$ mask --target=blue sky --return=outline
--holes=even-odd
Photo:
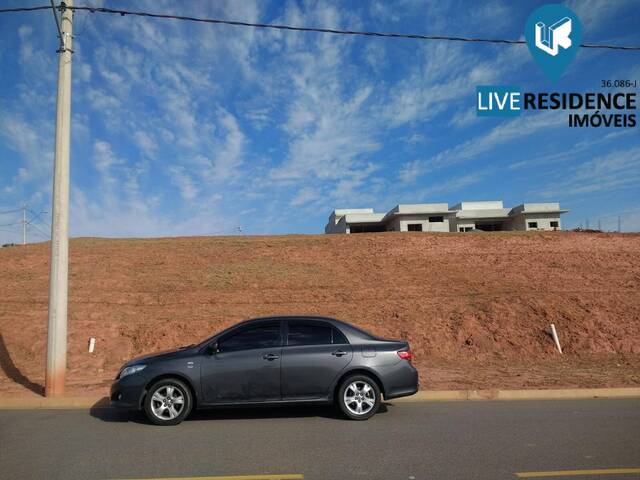
[[[308,33],[293,33],[87,13],[76,13],[72,116],[71,231],[72,236],[163,236],[238,233],[261,234],[320,233],[332,208],[372,207],[383,212],[400,203],[503,199],[506,204],[556,200],[572,211],[563,220],[570,228],[589,218],[592,226],[614,229],[621,213],[624,230],[640,230],[640,137],[638,128],[568,128],[566,112],[531,113],[515,118],[476,118],[475,86],[486,84],[520,85],[525,91],[599,91],[601,79],[640,79],[640,53],[582,49],[563,77],[555,84],[548,81],[534,63],[525,45],[513,46],[346,37]],[[57,64],[55,26],[50,12],[0,15],[0,211],[18,208],[26,201],[34,212],[50,209]],[[198,2],[108,0],[90,5],[307,26],[521,39],[527,15],[543,2],[385,1],[310,2],[245,0]],[[584,43],[640,44],[640,1],[585,0],[566,3],[582,18]],[[20,240],[17,214],[1,215],[0,243]],[[32,228],[30,239],[42,240],[43,234]],[[38,218],[34,224],[46,233],[48,226]],[[8,1],[6,5],[47,3]]]

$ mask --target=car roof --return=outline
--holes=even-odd
[[[200,343],[196,347],[201,348],[215,338],[219,338],[247,325],[265,323],[272,321],[293,320],[298,320],[321,321],[326,322],[339,329],[348,339],[350,343],[354,343],[376,341],[387,341],[344,321],[329,317],[322,316],[302,315],[281,315],[279,316],[268,316],[248,319],[235,324],[219,332]]]
[[[321,316],[305,315],[280,315],[276,316],[272,316],[258,317],[246,320],[240,323],[251,322],[267,321],[280,320],[310,320],[331,321],[329,322],[339,321],[335,319],[330,317]]]
[[[383,340],[360,328],[350,324],[342,320],[324,316],[302,315],[281,315],[279,316],[270,316],[254,318],[243,321],[234,326],[238,326],[273,321],[291,320],[314,321],[320,321],[329,323],[338,328],[352,340],[356,338],[363,340]]]

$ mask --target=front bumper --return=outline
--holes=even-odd
[[[147,377],[141,372],[118,379],[112,384],[110,394],[111,406],[116,408],[131,409],[140,409],[142,400],[144,396],[147,383]]]

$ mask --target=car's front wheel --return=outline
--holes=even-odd
[[[191,392],[189,388],[180,380],[168,378],[159,380],[150,387],[144,401],[144,409],[147,416],[151,422],[157,425],[174,425],[178,424],[187,417],[191,410],[193,403]]]
[[[376,414],[381,402],[381,395],[380,390],[376,382],[366,375],[356,375],[348,377],[344,380],[339,388],[337,402],[342,412],[349,418],[355,420],[365,420]]]

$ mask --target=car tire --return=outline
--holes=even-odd
[[[345,379],[341,384],[338,390],[337,403],[343,414],[348,418],[354,420],[366,420],[372,416],[378,411],[381,401],[381,394],[380,389],[376,382],[370,377],[366,375],[353,375]]]
[[[193,405],[193,400],[190,388],[183,382],[179,380],[171,378],[166,378],[156,382],[148,389],[147,394],[144,400],[144,410],[146,415],[149,420],[156,425],[176,425],[182,422],[189,414]]]

